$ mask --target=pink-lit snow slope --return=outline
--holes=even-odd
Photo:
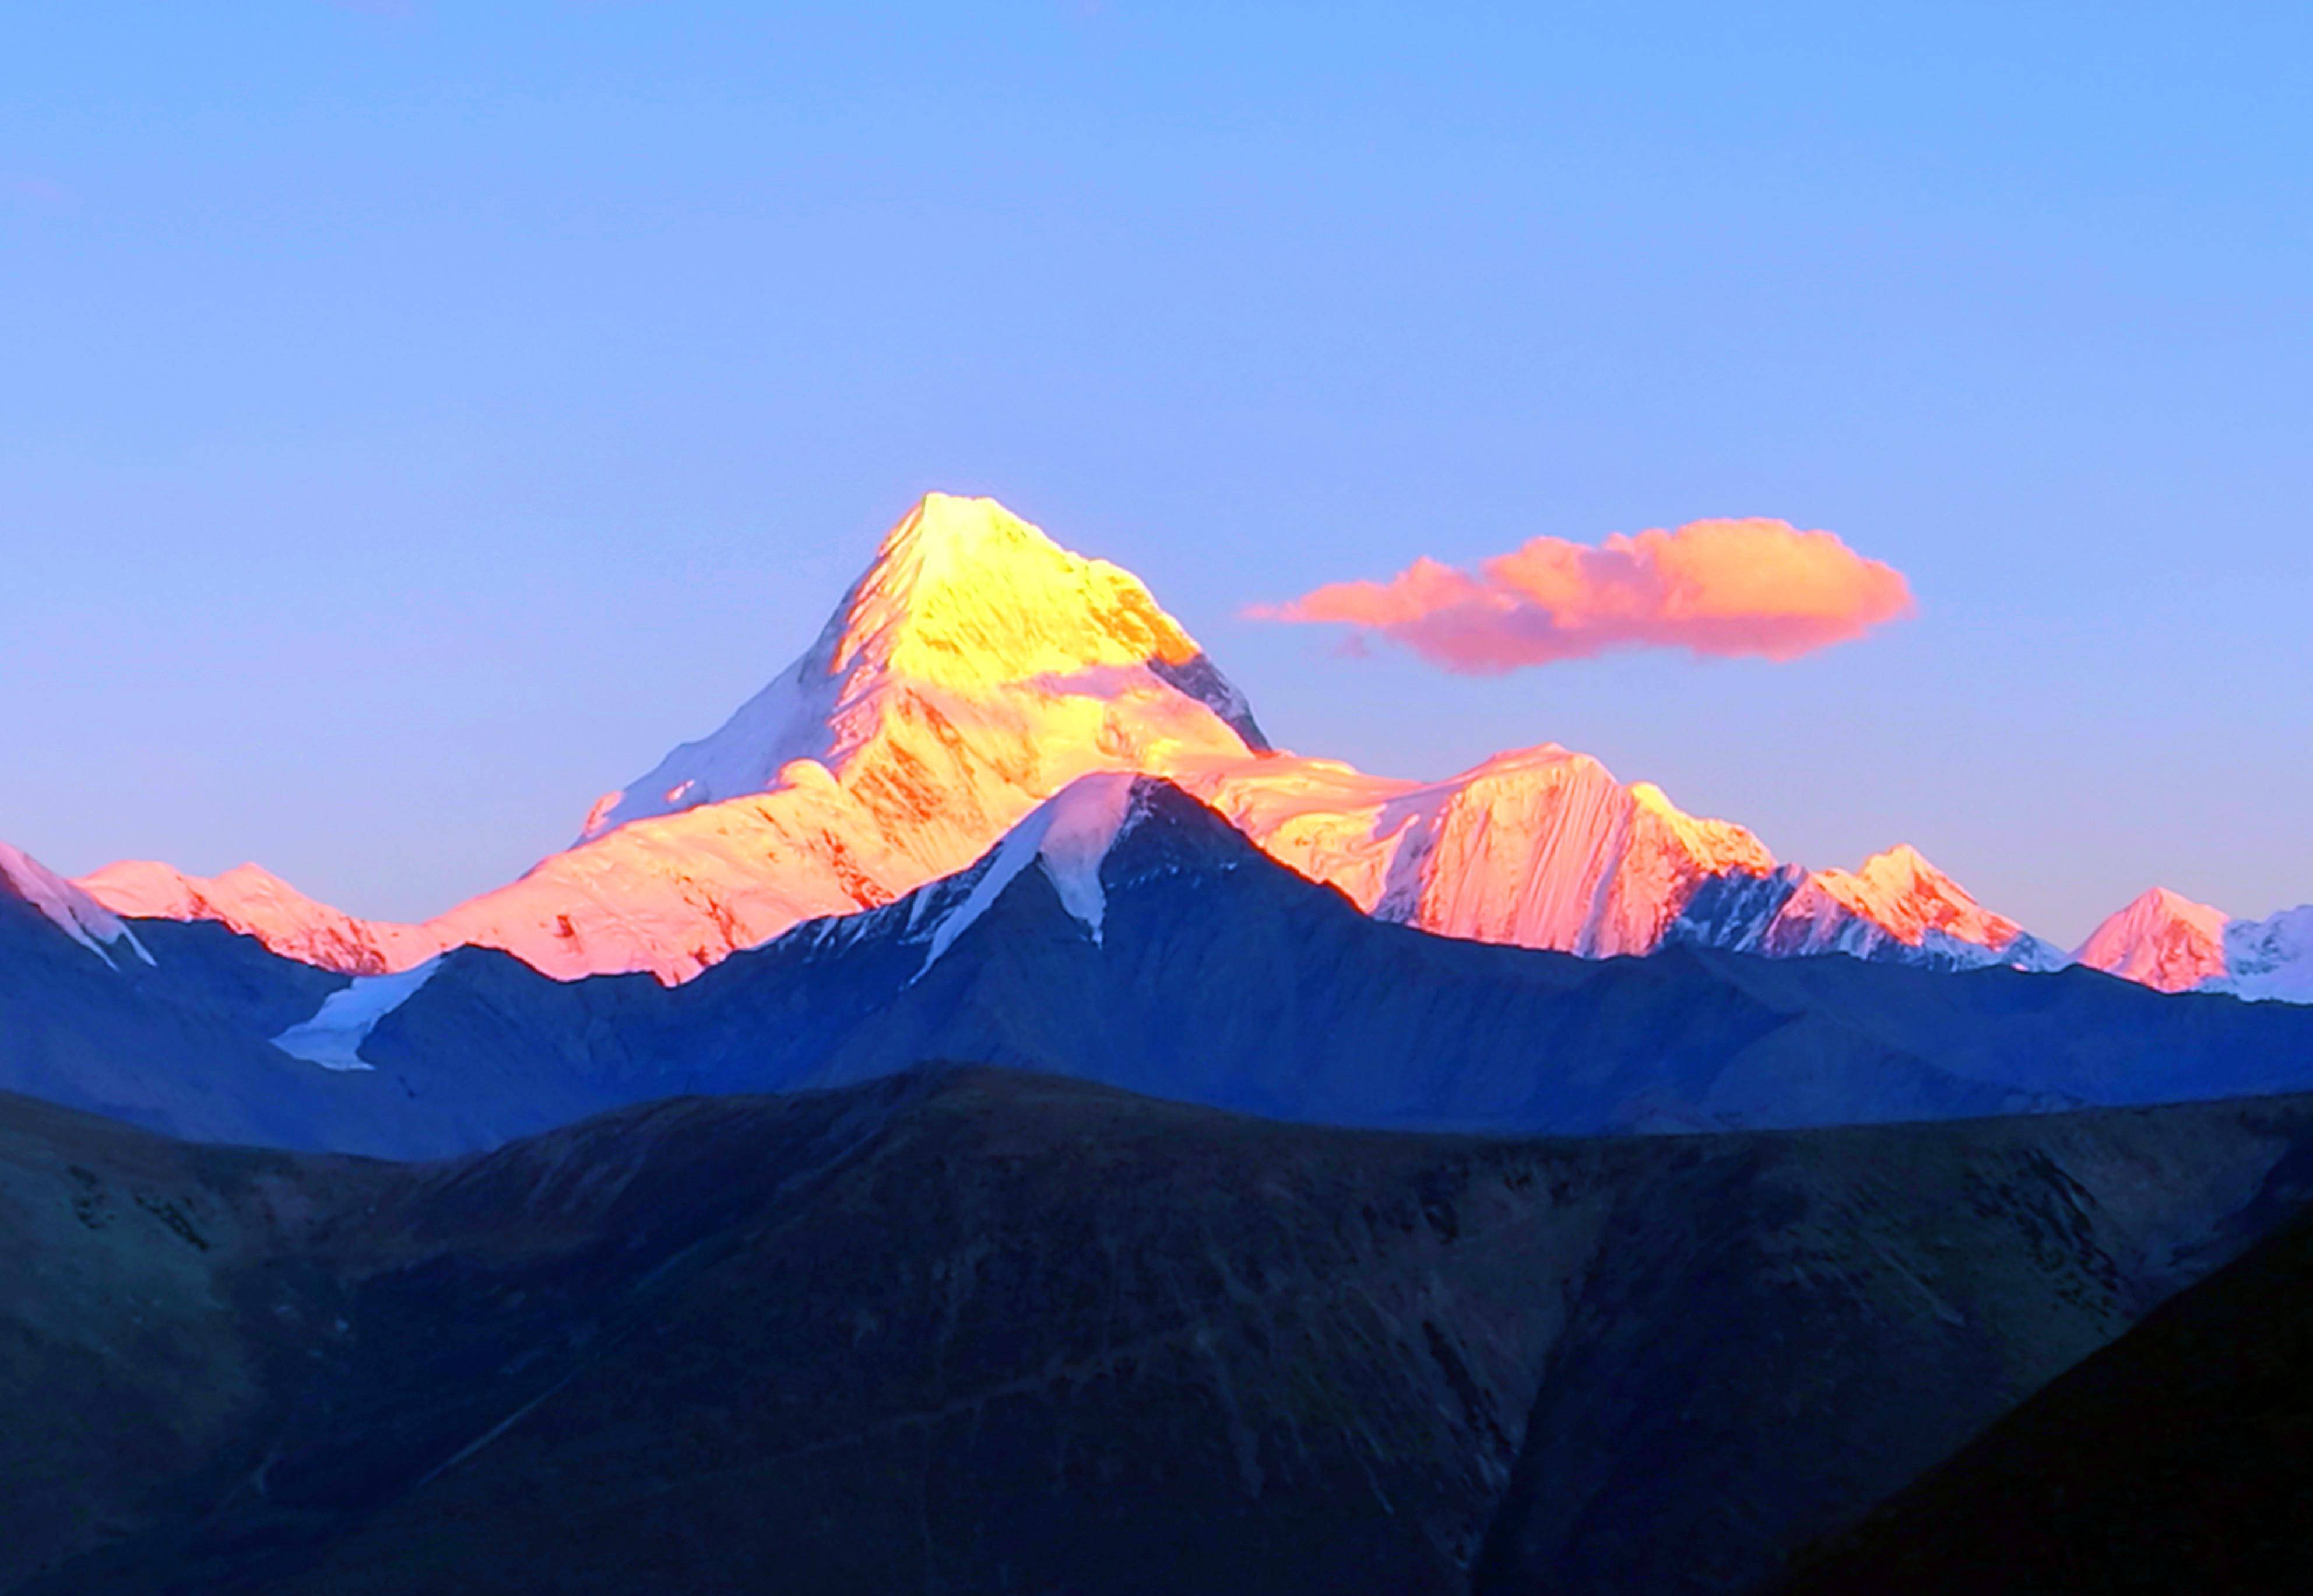
[[[1714,931],[1719,944],[1771,955],[1841,951],[1956,963],[2045,962],[2041,948],[1905,847],[1876,856],[1855,872],[1785,867],[1744,827],[1686,815],[1650,783],[1622,784],[1598,761],[1551,745],[1505,753],[1442,782],[1390,779],[1269,747],[1241,694],[1137,578],[1110,563],[1073,554],[993,500],[929,494],[899,520],[809,649],[712,734],[678,747],[643,778],[596,802],[576,842],[519,878],[417,927],[365,921],[315,903],[251,866],[207,881],[147,863],[110,866],[84,879],[89,895],[123,914],[218,919],[295,957],[363,974],[406,968],[461,942],[503,948],[558,977],[639,969],[677,983],[802,921],[873,907],[968,866],[1077,777],[1107,771],[1165,775],[1213,806],[1271,855],[1380,916],[1444,934],[1604,957],[1658,948],[1707,887],[1750,917]]]

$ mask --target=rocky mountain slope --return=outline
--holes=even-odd
[[[867,1080],[934,1056],[1069,1074],[1181,1100],[1319,1124],[1587,1133],[1873,1122],[2284,1091],[2313,1087],[2313,1011],[2208,995],[2166,996],[2083,969],[2039,975],[1996,967],[1957,974],[1842,957],[1772,959],[1677,945],[1644,958],[1595,959],[1436,937],[1365,915],[1344,895],[1286,869],[1184,792],[1156,779],[1096,775],[1049,801],[972,867],[878,909],[810,922],[672,989],[639,974],[557,982],[498,951],[467,948],[402,974],[344,978],[279,958],[213,924],[139,923],[158,965],[115,968],[38,916],[17,927],[22,957],[0,962],[0,1084],[191,1136],[416,1157],[486,1147],[621,1104],[687,1092],[757,1092]],[[209,987],[248,989],[238,1018],[221,1010]]]
[[[1904,1596],[1904,1592],[2096,1591],[2231,1593],[2313,1589],[2313,1543],[2305,1533],[2313,1497],[2313,1227],[2301,1213],[2238,1261],[2161,1307],[2121,1339],[2055,1380],[1860,1526],[1813,1550],[1787,1590],[1794,1596]],[[2280,1214],[2313,1197],[2313,1164],[2300,1156],[2267,1177]]]
[[[365,1071],[330,1070],[283,1052],[272,1040],[312,1018],[349,983],[344,975],[279,956],[215,922],[140,921],[109,942],[74,936],[35,904],[0,888],[0,1087],[203,1141],[418,1153],[487,1145],[625,1101],[584,1079],[562,1080],[552,1057],[526,1060],[514,1070],[462,1069],[453,1060],[400,1075],[387,1090]]]
[[[1212,1106],[1320,1123],[1578,1133],[1847,1123],[2278,1091],[2313,1086],[2313,1013],[2215,997],[2166,997],[2084,970],[2041,975],[1995,968],[1955,974],[1845,958],[1770,959],[1681,947],[1642,959],[1589,960],[1429,936],[1361,915],[1340,895],[1280,867],[1203,806],[1161,780],[1090,777],[1053,800],[977,865],[881,909],[807,924],[673,991],[553,983],[499,957],[462,953],[376,1026],[365,1054],[385,1074],[542,1055],[586,1059],[584,1074],[655,1092],[782,1089],[868,1080],[929,1054],[1059,1072]]]
[[[2303,1100],[1784,1134],[1553,1142],[1373,1134],[1266,1124],[1012,1072],[919,1071],[832,1093],[634,1108],[463,1162],[417,1168],[183,1146],[15,1098],[0,1103],[0,1588],[28,1592],[627,1592],[637,1589],[1147,1592],[1744,1591],[1775,1573],[1789,1549],[1830,1532],[2273,1222],[2313,1127]]]

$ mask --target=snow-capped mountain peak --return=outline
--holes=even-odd
[[[2072,955],[2077,962],[2167,992],[2187,991],[2226,976],[2225,936],[2229,917],[2219,909],[2156,886],[2099,924]]]
[[[967,873],[968,886],[960,899],[938,910],[928,930],[927,970],[969,928],[1024,871],[1035,867],[1046,877],[1066,912],[1098,942],[1106,909],[1100,869],[1113,848],[1148,810],[1152,785],[1149,780],[1124,772],[1105,772],[1080,778],[1036,809]]]
[[[1549,744],[1496,754],[1457,776],[1428,783],[1368,776],[1337,762],[1288,755],[1192,773],[1183,783],[1264,850],[1306,876],[1327,882],[1374,915],[1448,935],[1602,956],[1648,951],[1658,945],[1701,883],[1725,871],[1755,875],[1773,869],[1772,853],[1743,827],[1685,815],[1649,783],[1624,787],[1596,759]]]
[[[1820,876],[1835,896],[1888,929],[1904,940],[1916,944],[1932,930],[1992,949],[2006,946],[2022,929],[2014,921],[1983,908],[1971,895],[1908,843],[1901,843],[1868,858],[1857,872],[1825,871]]]
[[[2241,997],[2313,1003],[2313,904],[2278,912],[2262,921],[2234,920],[2225,927],[2224,945],[2229,988]]]
[[[468,941],[505,948],[555,975],[643,968],[674,982],[804,921],[873,907],[965,868],[1041,803],[1082,775],[1112,771],[1165,772],[1253,761],[1267,748],[1239,693],[1135,578],[1109,563],[1071,553],[993,501],[930,494],[901,517],[806,653],[708,738],[679,747],[642,780],[597,805],[581,843],[543,861],[526,877],[429,922],[440,946]]]
[[[1939,886],[1949,882],[1949,877],[1929,862],[1917,848],[1907,842],[1901,842],[1868,857],[1857,874],[1865,880],[1897,891],[1912,890],[1927,881]]]
[[[1762,933],[1755,950],[1781,956],[1842,952],[1864,957],[1903,957],[1949,967],[2006,963],[2030,968],[2053,968],[2063,962],[2061,955],[2022,930],[2017,923],[1987,909],[1910,844],[1899,844],[1869,857],[1854,872],[1833,868],[1788,876],[1789,894]]]
[[[2259,921],[2236,919],[2212,906],[2156,886],[2101,922],[2073,955],[2078,963],[2166,991],[2214,991],[2246,998],[2313,1002],[2313,904],[2285,910]]]
[[[1177,671],[1200,657],[1201,650],[1136,577],[1108,561],[1076,555],[992,499],[928,494],[893,527],[815,648],[831,675],[862,668],[959,692],[978,693],[1103,666],[1128,666],[1156,662]]]
[[[993,500],[930,493],[895,525],[811,648],[710,736],[682,746],[629,788],[598,801],[584,833],[588,840],[630,823],[779,786],[797,761],[816,763],[842,780],[858,765],[868,787],[881,787],[927,752],[934,767],[955,763],[952,754],[914,746],[919,727],[952,751],[962,745],[993,767],[1029,775],[1053,759],[1064,764],[1089,740],[1111,755],[1085,768],[1160,766],[1174,756],[1240,755],[1267,747],[1243,697],[1135,577],[1109,562],[1074,554]]]
[[[928,494],[895,524],[809,648],[710,736],[678,747],[640,780],[597,803],[579,843],[420,927],[368,927],[272,881],[189,877],[164,867],[114,866],[89,879],[92,892],[124,913],[221,920],[291,955],[363,974],[404,968],[462,942],[503,948],[558,977],[641,969],[674,982],[804,921],[871,908],[965,868],[1039,805],[1081,776],[1104,772],[1165,772],[1252,763],[1268,748],[1241,695],[1137,578],[1109,562],[1072,553],[992,500]]]
[[[438,951],[438,945],[422,928],[360,919],[312,898],[259,865],[244,863],[212,877],[193,877],[162,862],[119,860],[84,877],[79,885],[115,913],[136,918],[215,921],[238,932],[257,937],[275,951],[307,963],[358,974],[374,974],[409,967]]]
[[[74,940],[110,966],[118,969],[115,954],[132,954],[149,966],[154,963],[153,957],[118,916],[77,885],[59,876],[21,850],[0,842],[0,890],[28,904]]]

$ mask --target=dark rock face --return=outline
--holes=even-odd
[[[2313,1222],[2300,1218],[2212,1278],[2169,1301],[2117,1342],[2067,1372],[1852,1531],[1815,1548],[1786,1589],[1794,1596],[1950,1592],[2282,1592],[2313,1587]],[[2313,1161],[2300,1155],[2269,1181],[2305,1200]]]
[[[167,961],[156,969],[124,954],[117,969],[74,941],[28,904],[0,894],[0,1087],[195,1137],[309,1146],[359,1138],[357,1105],[335,1101],[345,1093],[302,1095],[298,1064],[266,1045],[264,1026],[281,1014],[309,1015],[345,978],[283,960],[216,926],[154,925],[150,946]]]
[[[332,1071],[279,1052],[269,1038],[312,1014],[347,978],[281,958],[218,925],[138,922],[137,936],[154,952],[155,966],[128,957],[110,967],[26,906],[0,897],[0,1089],[113,1116],[168,1134],[209,1142],[421,1157],[496,1143],[655,1093],[620,1089],[618,1080],[558,1044],[560,1034],[526,1036],[535,1051],[506,1045],[498,1032],[485,1030],[464,1041],[447,1038],[434,1054],[390,1076],[375,1071]],[[607,1003],[638,985],[659,990],[646,978],[611,978],[587,996]],[[471,952],[475,964],[514,961]]]
[[[1608,962],[1457,941],[1369,920],[1335,893],[1282,869],[1192,800],[1167,788],[1102,864],[1104,912],[1098,936],[1071,915],[1042,871],[1023,869],[935,959],[930,928],[967,895],[968,880],[939,885],[878,912],[805,928],[670,991],[637,977],[558,984],[501,955],[466,950],[377,1027],[365,1049],[378,1071],[341,1089],[432,1099],[490,1094],[472,1123],[500,1136],[539,1129],[585,1109],[676,1093],[780,1090],[875,1080],[930,1055],[1038,1070],[1238,1111],[1334,1124],[1582,1133],[1884,1122],[2278,1091],[2313,1084],[2313,1010],[2159,994],[2090,972],[1942,974],[1837,957],[1781,961],[1684,948]]]
[[[0,1096],[0,1588],[11,1588],[31,1570],[149,1522],[187,1521],[238,1489],[263,1454],[250,1449],[284,1423],[337,1318],[335,1278],[305,1254],[322,1217],[362,1204],[391,1169],[350,1160],[244,1151],[163,1141],[101,1119]]]
[[[2313,1147],[2313,1104],[2300,1100],[1791,1133],[1546,1142],[1323,1130],[1250,1120],[1018,1072],[936,1070],[782,1099],[681,1100],[617,1113],[467,1160],[415,1168],[178,1146],[31,1104],[0,1104],[0,1469],[42,1488],[0,1509],[0,1587],[47,1592],[631,1592],[638,1589],[1149,1592],[1746,1590],[1778,1571],[1790,1548],[1839,1527],[2295,1204],[2287,1171]]]
[[[1148,669],[1160,679],[1210,708],[1256,753],[1270,753],[1273,747],[1261,729],[1242,693],[1226,678],[1209,657],[1200,651],[1179,666],[1156,656],[1145,661]]]

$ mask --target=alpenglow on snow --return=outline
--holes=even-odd
[[[1241,692],[1134,576],[1071,552],[994,501],[932,493],[895,524],[811,647],[710,735],[679,746],[639,780],[596,802],[573,844],[514,881],[416,927],[361,921],[315,903],[251,867],[208,881],[143,862],[111,865],[83,880],[89,895],[122,914],[221,920],[290,956],[365,975],[402,970],[461,943],[501,948],[557,977],[641,970],[676,983],[802,921],[872,908],[963,869],[1076,778],[1105,772],[1161,775],[1210,805],[1275,859],[1340,889],[1370,914],[1443,934],[1605,957],[1684,941],[1779,956],[1835,953],[1944,966],[2060,965],[2063,956],[1986,908],[1910,847],[1890,849],[1852,871],[1785,865],[1743,826],[1687,815],[1651,783],[1622,784],[1596,759],[1551,745],[1505,753],[1440,782],[1387,778],[1271,747]]]

